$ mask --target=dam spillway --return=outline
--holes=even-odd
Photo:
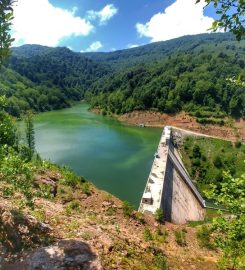
[[[139,207],[139,211],[144,212],[150,212],[154,214],[158,208],[163,209],[164,219],[167,221],[178,224],[183,224],[189,221],[196,221],[204,219],[205,211],[205,202],[200,194],[192,182],[179,156],[177,151],[174,147],[172,141],[172,136],[171,127],[167,126],[163,130],[158,147],[146,185]]]

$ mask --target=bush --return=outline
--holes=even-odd
[[[185,246],[187,245],[186,238],[186,232],[183,230],[179,230],[181,231],[176,231],[174,232],[177,244],[181,246]]]
[[[165,243],[166,241],[167,235],[168,237],[168,232],[165,230],[162,231],[160,227],[158,227],[156,232],[155,239],[157,242],[161,243]]]
[[[132,216],[134,210],[133,206],[129,203],[130,202],[124,201],[122,207],[124,216],[128,217]]]
[[[214,249],[214,247],[210,240],[210,236],[212,232],[211,231],[208,227],[204,225],[204,226],[201,227],[197,233],[197,237],[199,241],[201,247],[204,247],[210,249]]]
[[[168,270],[168,266],[166,258],[163,254],[158,254],[154,257],[153,262],[154,265],[153,270]]]
[[[76,200],[72,201],[65,209],[65,211],[66,215],[71,215],[73,211],[74,212],[79,212],[80,210],[80,202]]]
[[[144,233],[144,239],[147,241],[152,241],[153,240],[153,236],[149,228],[145,228]]]
[[[216,156],[214,159],[213,163],[216,168],[221,168],[223,165],[222,161],[220,157],[221,156]]]
[[[235,143],[235,147],[238,148],[240,148],[242,144],[240,141],[236,141]]]
[[[82,184],[81,188],[83,193],[88,194],[86,195],[91,195],[91,186],[89,182],[86,182]]]
[[[155,212],[154,217],[155,215],[155,220],[158,222],[162,222],[164,219],[164,213],[162,208],[158,208]]]
[[[144,224],[145,222],[144,218],[144,214],[140,212],[137,212],[135,215],[135,219],[139,221],[140,223]]]

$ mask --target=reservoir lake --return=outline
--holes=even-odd
[[[87,104],[81,103],[70,108],[61,110],[42,113],[35,116],[35,137],[36,149],[42,158],[50,160],[60,165],[66,165],[70,167],[78,174],[84,177],[93,183],[99,188],[109,192],[123,200],[127,200],[138,208],[151,167],[160,137],[162,129],[156,128],[147,128],[125,125],[115,119],[89,112]]]

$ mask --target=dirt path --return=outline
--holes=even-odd
[[[220,137],[206,134],[192,131],[190,130],[188,130],[174,126],[172,126],[172,128],[178,131],[181,131],[181,133],[186,133],[184,134],[189,135],[203,137],[212,138],[216,139],[220,139],[228,141],[232,141],[228,138]]]
[[[164,114],[159,112],[145,111],[136,111],[129,113],[125,114],[118,117],[118,120],[125,123],[133,125],[143,125],[149,127],[162,127],[166,125],[172,126],[180,129],[186,132],[190,132],[190,134],[194,134],[198,136],[206,136],[215,138],[219,138],[235,142],[239,140],[245,142],[245,120],[241,119],[237,120],[227,119],[229,118],[223,119],[227,122],[224,126],[212,125],[208,124],[206,125],[202,125],[196,121],[196,119],[184,112],[182,112],[176,115],[172,115]]]

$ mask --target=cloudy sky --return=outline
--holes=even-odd
[[[38,44],[50,46],[65,46],[75,51],[110,51],[134,47],[152,42],[158,41],[167,40],[185,35],[203,33],[211,26],[212,22],[215,17],[213,8],[209,7],[203,10],[204,2],[195,5],[195,0],[86,0],[18,0],[14,10],[13,34],[15,38],[15,46],[26,44]]]

